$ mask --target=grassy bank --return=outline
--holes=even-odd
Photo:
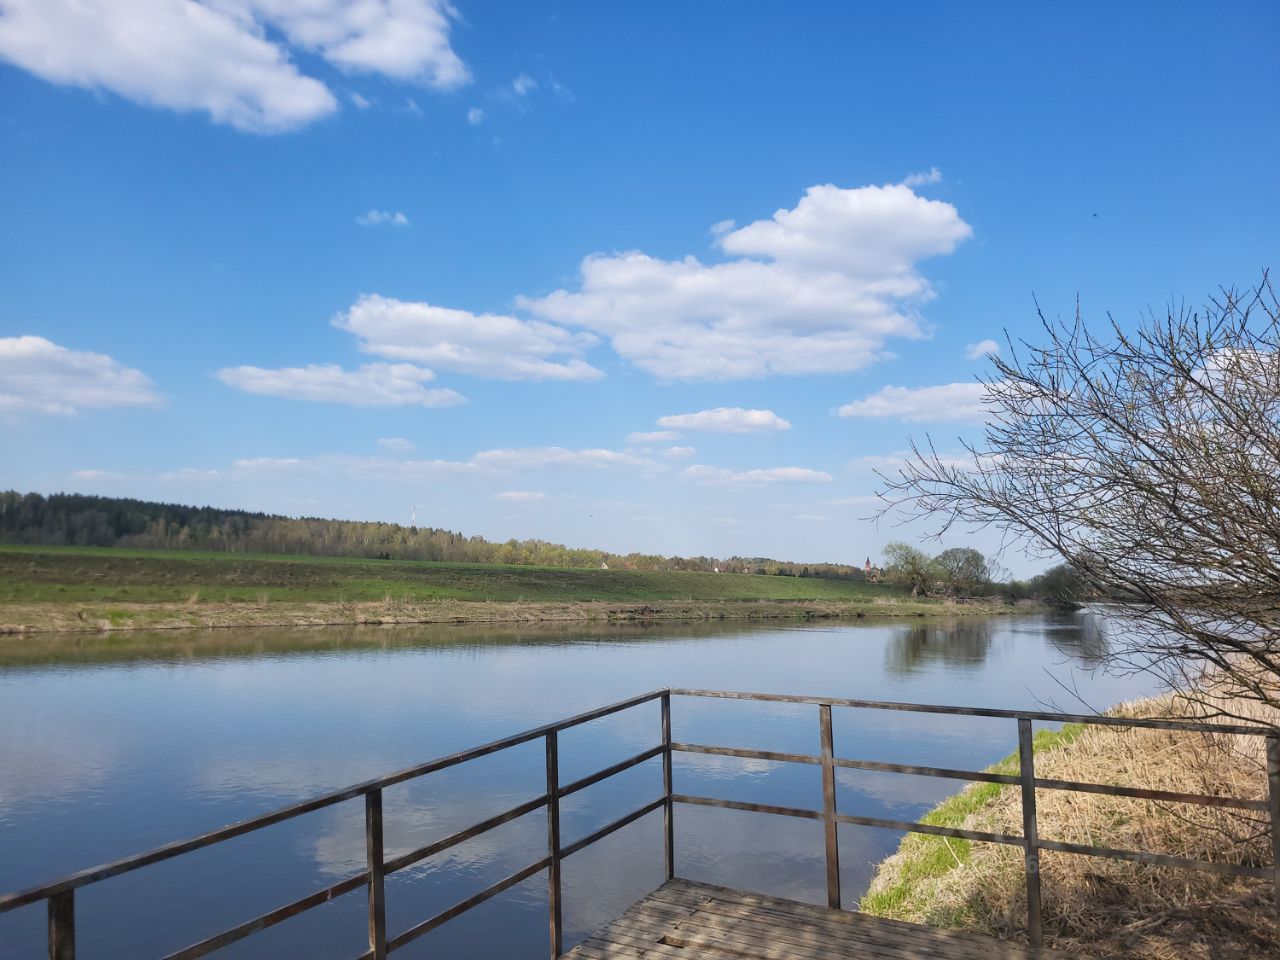
[[[58,548],[0,545],[0,631],[13,632],[155,628],[382,623],[670,620],[679,619],[801,619],[877,615],[922,615],[941,612],[993,612],[1000,604],[966,606],[911,600],[894,587],[850,581],[738,574],[577,569],[269,555],[92,548]]]
[[[1046,945],[1091,956],[1159,960],[1194,958],[1249,958],[1280,955],[1272,890],[1267,882],[1045,851],[1040,855]],[[1259,738],[1070,726],[1058,733],[1040,732],[1036,742],[1037,774],[1047,778],[1124,785],[1167,791],[1264,799],[1267,793]],[[1021,848],[910,834],[880,868],[860,908],[876,915],[1023,940],[1026,896]],[[1271,861],[1258,813],[1042,789],[1037,797],[1040,836],[1050,839],[1196,859],[1263,866]],[[964,829],[1021,834],[1021,809],[1017,787],[977,783],[939,805],[924,821]],[[1177,706],[1170,698],[1129,704],[1112,712],[1124,715],[1169,715]],[[1016,756],[991,767],[995,772],[1017,773]]]

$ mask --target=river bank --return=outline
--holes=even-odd
[[[1040,855],[1045,945],[1092,956],[1154,960],[1233,960],[1280,955],[1275,922],[1274,887],[1266,881],[1046,851]],[[1114,784],[1187,794],[1211,794],[1265,801],[1267,788],[1261,738],[1070,725],[1061,731],[1040,731],[1036,744],[1036,775],[1050,779]],[[1026,913],[1022,850],[1015,847],[909,833],[896,853],[881,863],[860,908],[875,915],[1022,940]],[[1267,867],[1272,857],[1263,813],[1042,789],[1037,796],[1039,835],[1063,842],[1151,852],[1177,857]],[[1021,807],[1016,787],[976,783],[938,805],[922,820],[940,826],[1013,835],[1021,834]],[[1170,696],[1123,704],[1107,713],[1123,716],[1177,716],[1183,708]],[[994,773],[1017,773],[1016,755],[988,768]]]
[[[855,600],[654,600],[638,604],[591,600],[555,602],[455,600],[406,601],[402,600],[297,602],[279,601],[215,601],[124,603],[97,605],[44,603],[0,605],[0,635],[261,627],[510,623],[634,623],[688,621],[716,621],[864,619],[945,616],[986,616],[1026,611],[997,601],[953,602],[886,597]]]

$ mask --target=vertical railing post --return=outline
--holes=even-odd
[[[1036,804],[1033,731],[1031,719],[1018,718],[1021,798],[1023,818],[1025,877],[1027,900],[1027,930],[1030,943],[1033,947],[1040,948],[1043,939],[1041,905],[1040,871]]]
[[[373,960],[385,960],[387,953],[385,894],[385,858],[382,793],[382,789],[373,789],[365,794],[365,818],[368,879],[368,934],[370,954]]]
[[[664,816],[664,845],[665,875],[667,880],[672,880],[675,875],[674,846],[673,795],[671,716],[670,707],[670,691],[661,694],[661,723],[663,776]]]
[[[48,897],[48,952],[49,960],[75,960],[75,917],[74,890],[67,890]]]
[[[561,885],[561,853],[559,803],[560,793],[558,766],[558,739],[556,730],[547,732],[545,739],[546,753],[546,779],[548,803],[547,825],[549,866],[548,879],[550,954],[551,960],[557,960],[563,952]]]
[[[823,790],[823,817],[824,823],[828,905],[833,909],[841,909],[840,877],[835,772],[831,705],[820,704],[820,725]]]
[[[1280,924],[1280,736],[1271,735],[1266,738],[1266,758],[1269,787],[1269,813],[1273,863],[1272,867],[1274,892],[1276,901],[1277,923]]]

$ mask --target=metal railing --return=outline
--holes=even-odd
[[[48,955],[51,960],[74,960],[76,953],[75,895],[78,889],[350,800],[365,799],[366,870],[165,956],[165,960],[195,960],[364,886],[367,891],[368,949],[359,960],[378,960],[545,869],[548,881],[550,951],[553,958],[563,954],[561,861],[651,812],[664,809],[668,877],[673,876],[671,809],[670,691],[660,689],[339,790],[273,812],[121,860],[84,870],[34,888],[0,896],[0,914],[46,900],[48,912]],[[386,857],[383,833],[382,794],[387,788],[539,739],[545,743],[546,790],[543,794],[449,836],[390,859]],[[386,927],[385,877],[544,807],[547,811],[547,856],[449,908],[392,936]],[[558,746],[559,732],[656,700],[661,702],[663,742],[627,759],[567,784],[560,783]],[[664,795],[567,845],[560,842],[560,800],[655,757],[663,757]]]
[[[824,822],[828,906],[841,907],[838,824],[867,826],[1023,847],[1027,909],[1027,934],[1032,946],[1040,947],[1043,939],[1039,852],[1046,850],[1270,880],[1274,885],[1277,911],[1280,916],[1280,735],[1268,728],[1227,724],[928,705],[876,701],[672,688],[671,695],[818,706],[821,755],[794,754],[673,742],[671,751],[822,766],[823,774],[823,810],[785,807],[678,794],[671,798],[675,802],[819,820]],[[1033,722],[1089,724],[1125,728],[1159,729],[1192,733],[1261,736],[1266,738],[1268,800],[1254,800],[1041,778],[1036,776],[1033,743]],[[1268,815],[1273,863],[1264,867],[1222,863],[1039,838],[1036,805],[1037,789],[1092,793],[1165,802],[1261,811]],[[832,728],[832,707],[1004,719],[1017,721],[1019,773],[1015,775],[840,758],[835,755]],[[943,827],[919,822],[852,815],[838,812],[835,776],[836,768],[864,770],[1020,786],[1024,833],[1016,835]]]
[[[678,803],[747,811],[823,821],[828,905],[840,908],[839,824],[866,826],[1019,846],[1024,850],[1029,940],[1039,947],[1042,937],[1038,851],[1047,850],[1272,880],[1280,909],[1280,737],[1271,729],[1248,726],[912,704],[903,703],[673,688],[651,692],[361,783],[142,854],[84,870],[34,888],[0,896],[0,914],[45,900],[48,913],[48,954],[51,960],[74,960],[76,949],[75,895],[78,889],[353,799],[365,799],[366,870],[168,955],[164,960],[188,960],[206,955],[362,887],[367,891],[368,949],[359,960],[378,960],[545,869],[548,883],[549,954],[554,960],[563,954],[561,861],[656,810],[663,810],[665,877],[675,877],[674,805]],[[1268,800],[1190,794],[1041,778],[1035,775],[1032,723],[1072,723],[1266,737]],[[1040,788],[1266,812],[1269,818],[1274,862],[1266,867],[1229,864],[1041,839],[1038,835],[1035,796]],[[390,787],[539,739],[545,744],[546,793],[449,836],[387,859],[383,834],[382,795]],[[1018,728],[1019,773],[1015,775],[850,759],[835,755],[832,708],[886,710],[1015,720]],[[392,936],[386,929],[385,877],[544,807],[547,812],[547,852],[544,857],[453,906]],[[843,768],[1021,786],[1023,835],[1008,835],[842,813],[838,811],[836,770]],[[671,731],[671,698],[677,696],[818,706],[820,753],[809,755],[674,742]],[[821,810],[750,803],[673,792],[673,754],[701,754],[821,766],[824,803]],[[569,784],[559,782],[559,732],[653,701],[661,703],[661,739],[657,745]],[[575,841],[564,845],[560,831],[560,800],[658,756],[662,762],[663,795]]]

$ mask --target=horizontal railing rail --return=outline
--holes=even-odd
[[[837,825],[848,824],[1023,847],[1028,910],[1027,934],[1034,947],[1042,945],[1039,851],[1046,850],[1273,881],[1278,916],[1280,916],[1280,736],[1274,728],[1172,719],[1138,718],[918,704],[911,703],[695,689],[672,688],[671,696],[818,706],[821,755],[736,748],[672,741],[672,752],[822,766],[824,809],[797,808],[674,793],[672,802],[824,821],[825,828],[829,907],[841,907]],[[1038,777],[1035,773],[1032,723],[1075,723],[1109,727],[1265,737],[1269,796],[1263,800],[1208,794],[1195,794]],[[1219,862],[1039,838],[1035,791],[1056,790],[1174,803],[1264,812],[1268,817],[1273,863],[1263,866]],[[832,708],[891,711],[1011,720],[1018,724],[1018,775],[835,757],[831,716]],[[1006,834],[938,826],[917,821],[861,816],[838,812],[834,771],[842,768],[1019,786],[1022,794],[1023,834]]]
[[[369,950],[361,957],[379,960],[465,912],[544,870],[548,871],[550,915],[549,926],[553,958],[563,953],[559,862],[653,811],[666,808],[666,830],[671,833],[669,789],[660,797],[565,846],[560,841],[559,800],[652,759],[664,757],[664,783],[670,783],[670,693],[659,689],[369,780],[149,851],[80,871],[35,887],[0,896],[0,914],[46,900],[49,918],[49,957],[53,960],[74,960],[76,952],[75,893],[80,889],[351,800],[364,798],[368,866],[365,870],[165,956],[164,960],[195,960],[362,887],[368,890]],[[391,858],[385,855],[382,821],[382,794],[385,789],[540,739],[546,744],[547,786],[544,793],[446,837]],[[548,851],[545,857],[430,918],[390,937],[386,932],[384,878],[544,807],[548,812]],[[654,701],[660,701],[664,741],[622,761],[562,786],[558,778],[558,733]]]
[[[75,895],[81,888],[360,797],[364,799],[367,864],[365,870],[167,955],[166,960],[195,960],[360,888],[366,889],[369,949],[360,960],[378,960],[542,871],[547,871],[549,947],[552,960],[563,953],[561,866],[563,860],[652,813],[663,810],[666,878],[675,877],[674,807],[677,803],[822,821],[824,829],[828,905],[840,908],[839,825],[862,826],[1017,846],[1023,848],[1030,942],[1037,946],[1042,942],[1039,853],[1043,850],[1272,880],[1280,909],[1280,737],[1274,729],[1232,724],[963,707],[726,691],[676,688],[650,692],[353,785],[188,839],[75,873],[29,889],[0,896],[0,914],[45,900],[48,909],[49,955],[52,960],[74,960],[76,950]],[[1100,726],[1266,737],[1268,798],[1263,800],[1043,778],[1035,774],[1033,723],[1086,723]],[[1039,838],[1036,808],[1036,790],[1057,790],[1267,813],[1274,861],[1265,866],[1207,861]],[[546,791],[509,809],[413,850],[386,857],[382,807],[384,789],[537,740],[543,740],[546,765]],[[1012,774],[845,758],[835,752],[832,709],[880,710],[1013,720],[1018,725],[1018,773]],[[386,930],[385,879],[391,875],[543,808],[547,818],[546,856],[429,918],[391,936]],[[1023,832],[1017,835],[938,826],[917,821],[855,815],[838,810],[836,772],[845,769],[1000,784],[1021,788]],[[804,754],[681,742],[672,739],[671,698],[675,696],[817,706],[820,753]],[[821,809],[754,803],[674,792],[673,759],[676,753],[812,765],[822,769],[823,800]],[[564,785],[559,779],[559,733],[656,700],[660,703],[661,739],[655,746]],[[662,795],[580,838],[566,843],[561,836],[560,800],[656,758],[662,758]]]

